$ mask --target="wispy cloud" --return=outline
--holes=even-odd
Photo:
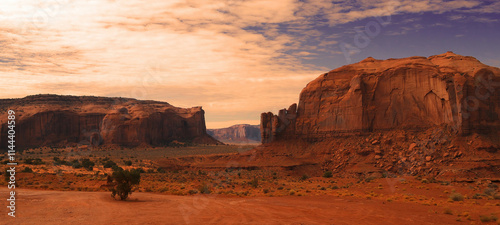
[[[46,93],[121,96],[149,99],[164,100],[179,106],[203,105],[207,111],[207,118],[217,122],[240,120],[254,120],[249,114],[259,117],[258,112],[278,109],[296,101],[299,93],[306,83],[328,69],[303,62],[317,59],[322,54],[342,54],[337,47],[343,32],[325,35],[325,27],[332,27],[374,17],[426,12],[439,13],[458,11],[465,15],[473,12],[490,13],[490,9],[499,6],[496,2],[485,7],[483,1],[446,0],[361,0],[341,1],[319,0],[249,0],[245,1],[219,0],[193,1],[189,0],[150,1],[128,0],[91,0],[87,1],[65,0],[52,1],[32,0],[5,0],[0,3],[0,75],[11,80],[10,84],[0,84],[0,97],[19,97],[29,94]],[[401,21],[401,31],[392,35],[404,34],[422,29],[420,19],[411,18]],[[477,22],[492,22],[482,18],[489,17],[476,17]]]

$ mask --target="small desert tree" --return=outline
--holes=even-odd
[[[120,198],[120,200],[126,200],[128,197],[132,192],[132,190],[133,186],[138,185],[140,182],[140,171],[138,170],[124,170],[120,167],[119,166],[113,173],[111,177],[111,183],[112,185],[110,189],[112,193],[111,195],[114,199],[117,194]]]

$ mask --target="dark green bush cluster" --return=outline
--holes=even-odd
[[[69,163],[67,161],[63,160],[62,161],[59,157],[55,157],[53,158],[54,162],[54,165],[69,165]]]
[[[80,168],[84,168],[87,170],[92,171],[94,166],[95,166],[95,163],[90,160],[91,159],[86,158],[78,160],[79,159],[75,159],[71,161],[66,161],[57,157],[54,157],[53,159],[54,161],[54,165],[65,165],[70,166],[76,169]]]
[[[449,198],[453,201],[463,201],[464,199],[463,195],[459,193],[452,193]]]
[[[495,215],[488,216],[484,215],[481,215],[480,218],[481,222],[489,222],[498,221],[498,217]]]
[[[115,162],[108,158],[105,158],[102,162],[104,168],[111,168],[119,166],[115,163]]]
[[[111,177],[113,185],[110,189],[111,193],[112,192],[111,196],[114,198],[118,195],[121,201],[122,200],[126,200],[128,197],[132,192],[132,188],[140,183],[140,171],[135,169],[131,170],[124,170],[120,167],[118,167],[113,173]]]
[[[95,163],[93,162],[89,159],[85,158],[86,159],[82,159],[81,162],[82,167],[86,169],[87,170],[92,171],[94,166],[95,166]]]
[[[250,186],[254,188],[257,188],[259,184],[259,182],[257,178],[253,178],[255,179],[252,179],[249,183]]]
[[[323,177],[328,178],[329,178],[333,177],[333,173],[330,171],[325,171],[323,175]]]
[[[26,167],[20,172],[31,173],[34,171],[29,167]]]
[[[211,191],[208,185],[206,184],[201,184],[198,188],[199,193],[204,194],[210,194],[211,192]]]
[[[28,159],[24,159],[24,163],[26,164],[33,165],[41,165],[45,164],[42,159],[38,158],[32,159],[34,158],[26,158]]]

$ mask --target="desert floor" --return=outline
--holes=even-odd
[[[455,216],[443,214],[441,208],[436,206],[425,206],[420,204],[408,202],[388,202],[375,199],[371,200],[358,198],[345,198],[329,196],[296,196],[274,197],[225,197],[217,195],[205,195],[179,196],[145,193],[133,193],[131,200],[124,202],[111,199],[108,192],[47,191],[24,189],[18,189],[16,218],[9,217],[5,208],[0,216],[1,224],[155,224],[336,224],[398,224],[468,224],[472,221],[457,222]],[[0,188],[0,196],[7,196],[7,188]]]

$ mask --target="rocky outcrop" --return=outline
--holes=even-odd
[[[457,55],[451,51],[443,54],[429,57],[413,57],[400,59],[377,60],[370,57],[358,63],[344,66],[326,73],[309,83],[301,92],[298,106],[294,105],[280,111],[278,115],[267,113],[261,114],[261,127],[262,143],[268,143],[277,140],[286,140],[298,138],[317,140],[325,139],[331,136],[348,135],[364,132],[399,128],[404,129],[423,129],[444,124],[451,126],[455,131],[462,134],[479,133],[490,133],[500,131],[500,69],[483,64],[473,57]]]
[[[146,145],[155,146],[166,145],[173,141],[198,143],[203,144],[215,144],[219,142],[207,135],[205,125],[204,112],[201,107],[196,107],[187,109],[175,107],[165,102],[151,101],[143,101],[126,98],[118,98],[65,96],[51,95],[37,95],[18,99],[8,99],[0,100],[0,123],[2,127],[2,134],[6,134],[7,110],[11,109],[16,112],[16,147],[19,149],[44,146],[84,144],[85,145],[111,145],[132,146]],[[7,145],[6,140],[7,135],[1,135],[0,140],[0,147],[5,149]]]
[[[222,142],[230,144],[251,144],[260,143],[261,141],[260,129],[259,125],[240,124],[238,125],[234,125],[230,127],[226,128],[216,129],[207,129],[207,133],[216,139]]]

